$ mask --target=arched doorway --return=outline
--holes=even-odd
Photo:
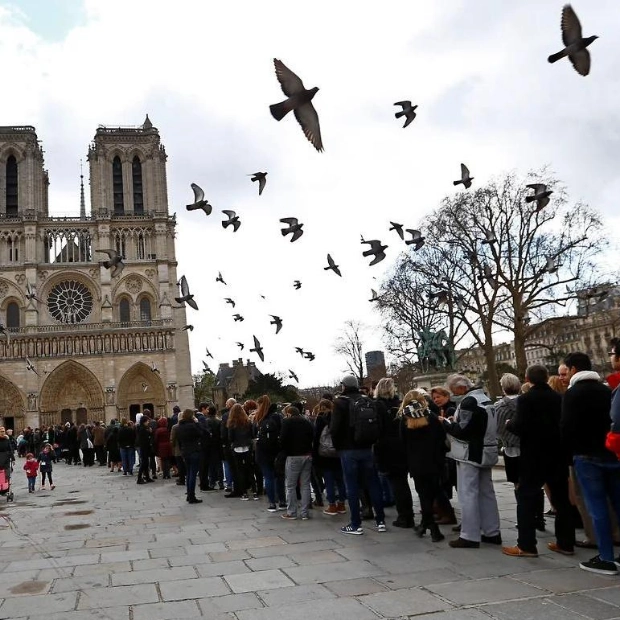
[[[117,405],[119,418],[135,419],[135,414],[146,408],[151,409],[154,415],[166,415],[166,397],[164,385],[157,373],[152,372],[150,367],[142,362],[137,362],[122,377],[117,390]]]
[[[41,391],[40,404],[40,425],[59,424],[70,420],[77,423],[87,421],[104,420],[104,399],[102,387],[94,374],[84,366],[72,360],[63,363],[50,373],[45,382]]]
[[[8,379],[0,375],[0,423],[6,428],[10,428],[22,430],[24,423],[25,405],[24,398],[18,388]]]

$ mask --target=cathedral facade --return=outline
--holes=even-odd
[[[173,301],[178,292],[175,250],[175,216],[168,213],[166,166],[166,153],[158,132],[147,117],[144,125],[132,127],[99,127],[87,153],[90,170],[90,214],[86,213],[83,184],[79,217],[53,217],[48,212],[48,174],[44,167],[43,152],[33,126],[0,127],[0,324],[4,328],[0,334],[0,424],[16,429],[61,423],[130,418],[145,408],[169,415],[174,405],[193,407],[193,389],[185,309]],[[106,269],[107,255],[99,251],[113,249],[123,257],[123,270]]]

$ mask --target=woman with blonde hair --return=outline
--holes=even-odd
[[[245,501],[249,500],[247,493],[248,487],[252,487],[253,495],[253,500],[258,500],[255,484],[251,451],[253,435],[251,422],[242,405],[236,403],[230,410],[227,422],[228,438],[236,464],[239,477],[241,500]]]
[[[381,422],[381,436],[375,445],[373,451],[376,465],[378,470],[386,475],[393,492],[397,513],[397,519],[392,523],[394,527],[409,528],[415,527],[412,495],[408,481],[408,474],[407,457],[400,431],[400,419],[397,415],[401,401],[396,395],[396,388],[392,378],[382,378],[377,384],[374,394]]]
[[[441,476],[443,471],[445,455],[447,451],[445,430],[435,414],[430,411],[428,402],[424,394],[417,390],[411,390],[405,396],[397,414],[400,421],[400,430],[405,446],[409,473],[413,479],[415,488],[420,500],[422,516],[422,523],[416,530],[419,537],[424,536],[426,529],[430,530],[432,541],[437,542],[445,539],[433,517],[433,502],[439,493]]]
[[[562,395],[566,392],[566,386],[563,381],[559,375],[551,375],[548,380],[548,385],[556,392]]]

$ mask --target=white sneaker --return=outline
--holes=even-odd
[[[381,523],[377,523],[375,527],[376,531],[380,533],[385,533],[387,530],[386,526],[384,522],[379,522]]]

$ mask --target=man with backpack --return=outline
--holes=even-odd
[[[454,548],[479,548],[481,542],[502,545],[499,514],[492,478],[492,467],[498,462],[497,426],[494,407],[491,400],[480,387],[476,387],[465,375],[454,374],[447,377],[447,387],[453,395],[462,398],[453,419],[441,417],[451,445],[449,456],[457,462],[457,488],[462,517],[461,532],[459,537],[448,544]]]
[[[342,392],[334,401],[334,408],[330,423],[330,431],[334,448],[338,451],[341,460],[351,517],[350,523],[340,529],[345,534],[360,535],[364,533],[361,526],[360,499],[361,484],[367,488],[375,514],[377,532],[386,532],[382,493],[377,472],[375,468],[371,448],[380,436],[380,418],[376,402],[361,393],[357,378],[352,375],[346,375],[342,381]]]

